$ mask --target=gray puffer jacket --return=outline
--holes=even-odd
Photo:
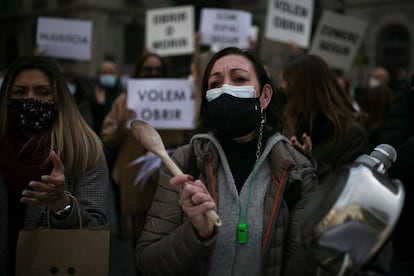
[[[179,204],[179,195],[169,184],[170,174],[165,171],[161,172],[159,184],[142,233],[136,246],[136,258],[138,269],[145,275],[299,275],[298,268],[304,268],[303,275],[310,275],[307,266],[309,256],[303,253],[298,242],[298,227],[301,214],[307,202],[317,188],[318,184],[314,166],[307,157],[291,145],[285,137],[277,133],[268,139],[263,152],[257,162],[249,209],[249,239],[247,244],[243,245],[238,244],[236,235],[239,209],[238,199],[240,195],[240,202],[245,202],[248,187],[247,180],[238,196],[228,163],[220,144],[211,134],[200,134],[193,137],[190,144],[181,147],[174,152],[173,159],[184,172],[188,172],[189,163],[196,162],[199,173],[196,177],[203,181],[217,205],[217,211],[223,222],[223,226],[217,227],[214,236],[206,240],[199,239],[192,225],[187,221]]]

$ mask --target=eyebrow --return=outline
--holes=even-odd
[[[51,87],[51,85],[49,84],[37,84],[39,85],[34,85],[34,87]],[[11,86],[16,87],[26,87],[28,86],[24,84],[20,84],[16,83],[18,84],[14,84]]]
[[[235,71],[239,71],[239,70],[247,73],[250,71],[242,68],[232,68],[231,70],[230,68],[230,73],[234,73]],[[217,71],[215,72],[211,74],[210,73],[209,79],[214,76],[220,76],[223,74],[219,71]]]

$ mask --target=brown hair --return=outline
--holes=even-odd
[[[374,88],[368,88],[364,91],[360,101],[360,112],[364,115],[361,118],[361,123],[365,126],[368,131],[375,130],[382,127],[384,121],[392,102],[394,98],[394,93],[389,87],[382,85]]]
[[[308,135],[312,136],[312,130],[314,126],[315,119],[318,115],[322,115],[328,119],[333,126],[332,146],[343,133],[349,120],[352,120],[354,112],[350,95],[339,86],[332,71],[323,59],[315,55],[303,55],[296,58],[290,62],[283,68],[282,77],[286,84],[285,90],[287,98],[286,104],[284,110],[284,117],[286,125],[285,132],[289,137],[295,134],[298,129],[298,120],[299,116],[306,118],[307,128],[309,131]]]
[[[155,58],[159,59],[162,65],[161,67],[162,70],[160,78],[161,77],[167,77],[167,65],[165,61],[162,57],[157,54],[153,53],[150,53],[146,52],[148,53],[144,53],[137,61],[135,65],[132,77],[138,77],[143,66],[146,60],[151,57],[155,57]]]
[[[206,93],[208,89],[208,81],[211,71],[217,60],[225,56],[232,55],[239,55],[244,57],[252,63],[260,86],[260,91],[266,85],[272,86],[267,72],[262,62],[258,58],[247,51],[234,47],[227,47],[214,54],[207,65],[201,83],[201,97],[202,95],[200,114],[201,123],[200,130],[203,131],[207,131],[211,130],[210,124],[208,117],[208,106],[206,97]],[[272,134],[279,131],[281,132],[283,128],[283,123],[281,111],[282,109],[279,100],[276,95],[275,90],[266,111],[265,133]]]

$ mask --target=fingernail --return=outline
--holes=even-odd
[[[188,175],[187,178],[188,181],[193,181],[194,179],[194,177],[190,175]]]

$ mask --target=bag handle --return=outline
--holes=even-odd
[[[73,202],[73,204],[72,208],[76,208],[78,214],[79,220],[79,228],[82,229],[82,219],[80,205],[76,198],[69,192],[65,191],[66,194],[70,197]],[[47,221],[48,229],[50,229],[50,216],[51,210],[48,206],[47,215]]]

